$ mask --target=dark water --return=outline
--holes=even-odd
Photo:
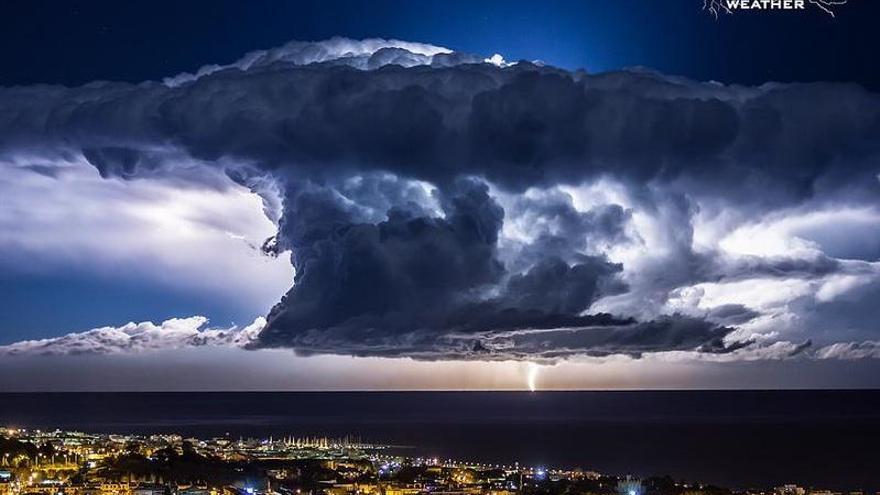
[[[0,424],[30,427],[56,427],[101,432],[178,432],[194,436],[233,435],[361,435],[365,440],[413,446],[412,453],[481,461],[596,469],[606,473],[669,474],[677,478],[714,483],[732,487],[769,486],[791,481],[826,488],[880,490],[880,391],[750,391],[646,392],[537,392],[269,393],[138,393],[0,394]]]

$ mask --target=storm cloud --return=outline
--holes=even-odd
[[[855,209],[876,215],[880,193],[880,97],[852,84],[804,84],[745,87],[691,81],[639,69],[591,75],[525,62],[512,64],[426,45],[393,41],[336,39],[319,43],[294,42],[273,50],[252,53],[235,63],[141,84],[98,82],[75,88],[41,86],[0,88],[0,159],[9,167],[78,162],[91,164],[105,178],[177,180],[184,187],[221,188],[231,180],[262,196],[266,215],[279,229],[262,247],[268,255],[289,254],[296,273],[292,289],[269,312],[266,325],[249,347],[292,347],[299,352],[447,359],[556,359],[578,355],[599,356],[677,351],[724,355],[751,346],[765,348],[796,329],[808,338],[820,332],[826,344],[835,342],[834,329],[797,326],[828,303],[878,279],[876,249],[854,249],[859,240],[839,231],[819,236],[839,212]],[[833,239],[833,251],[795,231],[761,228],[824,211],[831,220],[810,225],[815,239]],[[751,252],[744,231],[781,233],[761,245],[774,252]],[[869,341],[873,328],[856,324],[844,331]],[[762,296],[744,300],[736,295],[749,282]]]

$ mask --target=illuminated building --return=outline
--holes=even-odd
[[[644,495],[646,486],[659,495],[719,495],[701,485],[676,484],[675,491],[656,492],[650,479],[645,482],[631,477],[620,478],[582,469],[568,470],[495,464],[392,455],[390,447],[368,444],[354,438],[300,437],[287,436],[280,439],[185,438],[178,435],[107,435],[57,431],[31,431],[19,429],[0,429],[5,435],[7,451],[0,453],[0,495],[394,495],[537,495],[543,493],[572,493],[598,495]],[[841,495],[831,491],[811,490],[792,484],[761,492],[727,493],[735,495]]]
[[[640,480],[627,476],[627,477],[619,481],[617,488],[618,494],[623,495],[642,495],[643,491],[643,488]]]

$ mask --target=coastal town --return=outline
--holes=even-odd
[[[365,442],[355,437],[334,438],[318,437],[220,438],[200,439],[173,434],[141,435],[100,434],[57,430],[47,431],[0,427],[0,495],[518,495],[732,495],[738,493],[752,495],[866,495],[862,492],[841,493],[789,484],[778,487],[743,491],[674,480],[667,476],[640,479],[625,475],[610,475],[583,469],[553,469],[539,466],[505,465],[399,455],[392,447]]]

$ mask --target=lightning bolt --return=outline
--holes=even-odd
[[[528,367],[527,376],[527,385],[531,393],[537,391],[537,385],[536,381],[539,369],[537,365],[531,362]]]

